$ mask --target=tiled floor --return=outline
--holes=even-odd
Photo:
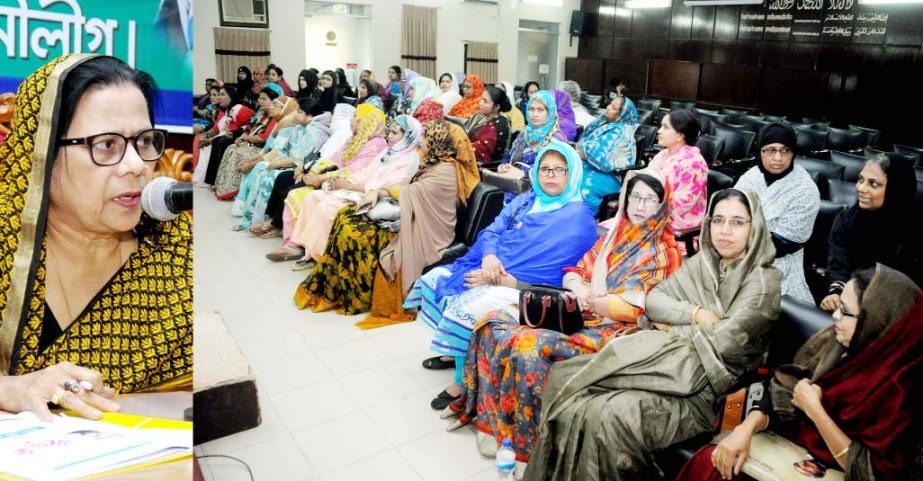
[[[195,311],[214,310],[220,312],[256,375],[263,421],[259,427],[196,447],[197,454],[224,454],[247,461],[257,481],[423,480],[442,481],[486,481],[496,479],[494,461],[477,453],[472,429],[445,432],[452,422],[442,419],[429,406],[430,399],[450,382],[453,371],[427,371],[419,364],[432,354],[427,350],[431,332],[421,323],[407,323],[363,332],[352,325],[360,316],[348,317],[330,313],[316,314],[295,309],[291,296],[306,272],[291,272],[289,263],[270,263],[263,255],[279,245],[279,239],[263,240],[229,229],[237,220],[229,215],[230,203],[216,201],[208,190],[195,189]],[[240,481],[249,479],[244,467],[227,459],[212,458],[201,460],[206,479],[218,481]]]

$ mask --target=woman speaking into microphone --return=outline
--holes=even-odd
[[[28,77],[19,88],[10,136],[0,147],[0,410],[11,412],[32,411],[42,419],[50,420],[49,403],[72,410],[92,420],[120,407],[113,400],[115,393],[170,390],[192,386],[192,232],[190,219],[185,214],[163,223],[142,214],[141,194],[164,150],[167,132],[154,128],[153,107],[156,90],[152,77],[108,56],[72,55],[53,60]]]

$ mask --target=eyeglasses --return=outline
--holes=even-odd
[[[786,148],[779,149],[773,148],[765,148],[761,150],[761,154],[773,157],[778,154],[785,156],[792,154],[792,149]]]
[[[643,207],[652,206],[656,206],[660,204],[660,200],[655,197],[644,197],[640,195],[636,194],[630,194],[628,197],[632,204],[639,204]]]
[[[715,228],[723,226],[727,223],[733,228],[741,228],[746,224],[751,222],[751,219],[747,219],[740,217],[736,217],[726,218],[722,216],[715,216],[708,219],[711,226]]]
[[[63,147],[77,145],[87,145],[89,149],[91,160],[99,166],[109,166],[118,164],[123,158],[129,142],[133,145],[135,150],[141,159],[145,161],[155,161],[160,159],[164,151],[168,131],[161,129],[147,129],[139,132],[134,136],[126,137],[117,133],[103,133],[82,138],[64,139],[57,141],[57,145]]]
[[[539,175],[543,177],[559,177],[565,175],[568,171],[568,169],[561,167],[551,168],[543,167],[539,169]]]

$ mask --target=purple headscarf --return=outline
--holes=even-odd
[[[557,108],[557,113],[560,131],[564,134],[568,141],[574,141],[576,137],[576,124],[575,115],[571,106],[571,97],[565,92],[558,90],[552,90],[555,100]]]

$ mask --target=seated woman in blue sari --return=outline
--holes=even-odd
[[[541,90],[530,96],[525,114],[527,123],[525,129],[518,135],[496,171],[500,174],[518,178],[528,176],[537,157],[536,153],[542,150],[554,137],[566,142],[566,138],[560,127],[556,100],[551,91]],[[505,203],[509,204],[516,194],[507,193]]]
[[[532,191],[516,197],[480,235],[468,253],[449,267],[437,267],[416,281],[404,304],[405,309],[420,308],[418,319],[436,331],[430,349],[443,356],[425,360],[423,366],[432,370],[456,366],[456,381],[432,402],[441,409],[461,393],[461,371],[472,329],[483,314],[518,302],[518,289],[527,284],[538,283],[560,286],[564,268],[574,265],[593,244],[597,237],[593,214],[582,201],[579,191],[582,174],[582,163],[573,148],[563,141],[552,140],[539,153],[540,160],[532,168]]]
[[[629,98],[619,96],[612,100],[603,114],[587,125],[577,145],[577,152],[584,161],[584,176],[581,191],[585,203],[595,212],[605,195],[619,193],[622,181],[615,175],[615,171],[634,165],[636,161],[636,145],[634,134],[638,124],[638,112]]]

